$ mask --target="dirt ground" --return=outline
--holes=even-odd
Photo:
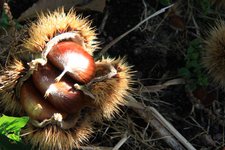
[[[132,65],[134,70],[136,70],[135,77],[136,82],[134,86],[134,98],[141,103],[153,107],[173,125],[181,135],[183,135],[196,149],[209,150],[224,149],[224,107],[224,91],[215,84],[214,84],[204,68],[201,64],[201,55],[204,50],[204,45],[203,41],[207,38],[207,33],[217,20],[223,20],[225,15],[223,9],[210,4],[207,0],[202,1],[192,0],[178,0],[175,6],[165,12],[149,20],[133,31],[111,47],[105,55],[113,57],[126,56],[128,63]],[[91,150],[96,146],[103,149],[112,148],[126,135],[128,137],[119,149],[126,150],[130,149],[137,150],[152,150],[179,149],[179,147],[171,147],[160,134],[157,127],[146,121],[140,114],[129,107],[122,107],[120,116],[116,116],[114,120],[95,125],[97,131],[87,144]],[[158,10],[166,6],[159,0],[131,0],[108,0],[103,13],[92,11],[81,12],[93,19],[93,24],[97,29],[99,39],[101,43],[101,47],[105,47],[109,43]],[[14,3],[10,3],[13,16],[16,18],[25,10],[32,5],[35,1],[28,1],[24,0],[18,5]],[[189,61],[193,59],[195,64],[190,66]],[[192,54],[198,55],[192,59]]]
[[[177,130],[197,149],[223,149],[224,127],[224,109],[223,92],[217,86],[213,84],[208,76],[209,84],[202,86],[197,83],[198,75],[190,68],[192,74],[190,78],[180,73],[181,68],[187,67],[188,53],[187,49],[190,48],[191,42],[196,39],[205,40],[207,33],[215,23],[219,19],[223,18],[221,10],[213,6],[210,9],[208,13],[204,12],[208,9],[199,2],[192,0],[187,1],[178,1],[176,9],[171,9],[165,13],[151,19],[114,45],[107,53],[111,56],[126,56],[129,63],[133,65],[135,70],[137,70],[136,77],[138,81],[137,88],[136,98],[147,105],[156,108],[166,119],[170,121]],[[153,1],[135,0],[131,2],[126,1],[109,1],[107,9],[109,15],[103,33],[99,36],[104,38],[104,43],[106,43],[122,34],[138,23],[146,17],[165,6],[157,1]],[[124,117],[127,119],[124,123],[132,121],[128,131],[131,135],[130,139],[122,146],[122,149],[173,149],[163,142],[163,138],[158,140],[157,134],[151,126],[145,123],[129,109],[125,109]],[[141,93],[141,88],[161,84],[167,81],[179,78],[184,78],[187,84],[181,84],[170,86],[165,89],[146,92]],[[207,72],[202,67],[200,71],[204,76]],[[117,123],[120,125],[112,125],[119,129],[122,123]],[[197,60],[200,66],[202,64],[199,56]],[[204,44],[200,43],[201,50],[203,50]],[[127,127],[123,123],[124,131]],[[196,87],[192,88],[193,81]],[[197,53],[201,56],[201,51]]]

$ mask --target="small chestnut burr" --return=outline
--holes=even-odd
[[[224,50],[225,40],[224,42],[225,36],[225,22],[223,21],[219,21],[209,32],[208,36],[205,40],[205,44],[203,57],[202,58],[202,62],[204,66],[208,71],[209,75],[211,75],[212,78],[216,84],[217,84],[224,89],[225,87],[225,59]]]

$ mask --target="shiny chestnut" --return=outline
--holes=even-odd
[[[42,121],[46,119],[50,119],[54,114],[55,113],[61,113],[57,109],[53,107],[50,103],[45,100],[44,99],[38,91],[33,84],[31,80],[29,80],[25,82],[21,88],[20,101],[25,111],[31,119]],[[66,116],[65,114],[62,116]]]
[[[32,77],[34,85],[35,85],[37,89],[41,92],[44,97],[45,94],[46,101],[48,101],[58,110],[65,112],[69,114],[78,113],[84,107],[88,105],[91,100],[87,98],[85,97],[87,97],[82,91],[74,89],[73,84],[74,86],[74,81],[67,76],[64,76],[59,82],[55,82],[55,78],[61,73],[49,63],[48,63],[44,66],[39,65],[37,70],[35,71],[34,72]]]
[[[85,51],[83,47],[77,43],[72,41],[62,41],[53,46],[47,57],[53,65],[64,71],[55,79],[58,81],[61,79],[64,74],[67,74],[77,82],[81,84],[85,84],[89,82],[93,77],[95,73],[95,65],[94,58],[86,51]]]

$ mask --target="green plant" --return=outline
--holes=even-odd
[[[200,2],[199,0],[201,8],[203,12],[203,13],[207,15],[210,11],[211,7],[211,4],[209,0],[201,0]]]
[[[9,25],[9,19],[5,12],[3,10],[0,20],[0,27],[5,28],[7,28]]]
[[[165,6],[170,5],[172,3],[171,0],[161,0],[159,1],[160,3],[161,4]]]
[[[25,126],[29,119],[28,117],[12,117],[4,115],[1,117],[0,118],[0,134],[4,135],[10,139],[16,142],[19,142],[21,140],[20,136],[20,132],[21,128],[23,128]]]
[[[186,61],[185,66],[179,69],[179,74],[187,80],[187,83],[186,88],[191,89],[189,90],[194,90],[198,87],[200,86],[203,87],[208,85],[208,79],[206,75],[205,75],[203,71],[203,67],[201,63],[201,53],[202,49],[201,44],[201,40],[199,39],[195,39],[191,41],[187,50],[187,54],[185,60]]]
[[[9,28],[12,24],[10,24],[10,20],[6,13],[4,12],[6,11],[3,11],[1,16],[0,17],[0,28],[5,28],[5,29]],[[22,25],[17,22],[17,20],[13,20],[13,26],[14,24],[17,29],[23,28],[22,27]]]
[[[0,149],[9,149],[15,147],[17,147],[16,149],[18,149],[18,147],[21,147],[21,148],[25,146],[22,144],[21,143],[21,139],[20,134],[21,128],[23,128],[25,126],[29,119],[28,117],[12,117],[4,115],[1,117],[0,118]]]

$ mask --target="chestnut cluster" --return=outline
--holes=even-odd
[[[66,14],[62,8],[55,11],[40,15],[37,21],[31,24],[27,32],[28,36],[23,40],[23,44],[19,45],[21,52],[14,55],[11,63],[1,72],[0,77],[1,82],[0,89],[0,104],[5,112],[22,116],[26,115],[30,117],[30,121],[26,127],[22,132],[25,135],[24,140],[30,143],[36,149],[73,149],[79,146],[82,142],[87,141],[89,136],[94,132],[93,127],[93,122],[100,122],[104,119],[110,119],[120,111],[119,106],[126,104],[126,97],[130,95],[132,91],[131,86],[133,82],[132,77],[133,73],[130,66],[126,62],[124,58],[106,58],[102,57],[97,60],[94,57],[94,51],[99,48],[95,31],[90,25],[89,21],[76,15],[73,9]]]
[[[53,46],[47,57],[48,62],[44,65],[38,64],[37,69],[33,71],[31,78],[24,83],[21,88],[20,99],[22,105],[27,114],[34,120],[42,121],[46,119],[50,119],[54,114],[58,113],[63,114],[63,119],[69,114],[78,114],[82,108],[86,106],[90,106],[93,101],[89,96],[85,94],[80,90],[74,87],[75,84],[87,84],[94,77],[95,73],[95,63],[93,57],[89,54],[78,44],[72,41],[64,41],[60,42]],[[65,74],[63,70],[69,71]],[[59,72],[62,70],[63,74]]]

